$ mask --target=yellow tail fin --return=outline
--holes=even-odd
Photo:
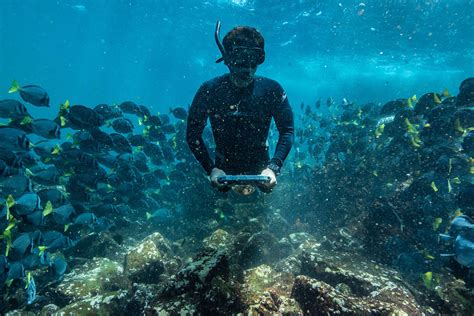
[[[53,212],[53,207],[51,202],[49,201],[48,201],[45,206],[44,210],[43,211],[43,216],[45,217]]]
[[[442,93],[444,97],[450,97],[451,96],[449,92],[448,88],[444,88],[443,93]]]
[[[15,203],[15,201],[12,195],[11,194],[7,197],[6,204],[6,205],[9,210]]]
[[[59,144],[56,144],[53,149],[51,153],[53,155],[57,155],[61,152],[61,148]]]
[[[33,120],[30,116],[25,116],[20,123],[20,125],[25,125],[30,124],[34,121]]]
[[[26,286],[25,284],[25,289],[27,289],[31,281],[31,272],[28,272],[27,277]]]
[[[61,111],[68,110],[70,108],[70,104],[69,100],[67,100],[64,102],[65,103],[61,105],[60,108]]]
[[[12,85],[8,92],[9,93],[13,93],[19,91],[20,91],[21,88],[19,84],[16,80],[13,80]]]
[[[48,247],[46,246],[38,246],[39,252],[39,254],[37,255],[41,256],[45,251]]]
[[[33,172],[28,168],[25,168],[25,174],[29,177],[33,177],[35,176]]]
[[[65,117],[61,116],[60,117],[60,126],[63,127],[67,124],[67,119]]]

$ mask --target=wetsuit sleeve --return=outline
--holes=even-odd
[[[202,85],[197,92],[190,107],[187,123],[186,138],[188,145],[193,154],[208,174],[210,174],[214,166],[214,162],[212,161],[207,148],[202,137],[203,131],[207,123],[208,115],[207,109],[208,103],[208,88],[204,85]]]
[[[293,113],[286,94],[281,87],[279,87],[280,91],[276,95],[278,96],[275,101],[275,105],[273,115],[279,134],[279,138],[278,141],[273,158],[270,160],[281,167],[283,163],[290,151],[294,140],[294,122]]]

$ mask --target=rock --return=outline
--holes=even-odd
[[[339,253],[325,254],[324,252],[314,253],[302,252],[301,257],[301,275],[297,276],[292,292],[292,297],[296,299],[306,314],[311,315],[340,313],[345,315],[360,314],[381,314],[385,315],[397,313],[412,315],[426,313],[434,313],[433,309],[420,303],[416,298],[406,287],[402,286],[396,272],[387,268],[382,268],[354,254],[347,254]]]
[[[420,97],[418,101],[415,106],[414,110],[416,115],[421,115],[427,113],[438,104],[435,101],[435,95],[438,100],[441,100],[441,96],[439,94],[435,93],[427,93]]]
[[[248,238],[244,235],[240,235],[236,243],[235,248],[241,250],[237,260],[242,267],[247,268],[256,266],[262,264],[274,262],[279,259],[285,256],[285,254],[279,246],[278,241],[275,236],[274,236],[268,232],[263,231],[252,235]]]
[[[162,274],[175,272],[180,264],[173,256],[172,248],[167,240],[160,233],[154,233],[141,241],[138,246],[132,249],[126,254],[124,266],[125,272],[133,282],[144,283],[158,283],[163,279]]]
[[[154,300],[156,296],[156,294],[162,292],[163,288],[163,284],[149,284],[135,283],[130,291],[131,293],[127,302],[124,308],[125,314],[132,315],[143,315]]]
[[[259,296],[255,298],[255,299],[244,313],[246,315],[289,315],[293,316],[298,315],[304,315],[303,311],[295,299],[286,297],[287,296],[281,296],[271,290],[269,290],[264,292]]]
[[[278,273],[267,265],[262,265],[255,268],[244,271],[244,281],[241,292],[243,301],[248,307],[245,314],[250,315],[268,315],[272,314],[283,315],[302,315],[303,313],[294,299],[290,298],[291,291],[294,278],[292,274],[286,273]]]
[[[48,304],[43,307],[40,312],[40,315],[45,316],[49,316],[54,314],[60,309],[57,305],[53,304]]]
[[[224,230],[220,229],[219,229],[214,232],[213,232],[211,236],[208,237],[203,240],[203,244],[204,248],[208,248],[214,250],[228,250],[231,246],[233,243],[233,239],[232,235],[231,235]]]
[[[122,308],[127,301],[127,291],[120,291],[116,292],[108,292],[90,297],[73,303],[66,306],[53,314],[56,315],[79,315],[83,316],[106,315],[115,315],[122,314],[123,310]]]
[[[313,236],[305,232],[297,232],[299,233],[295,233],[289,234],[288,238],[292,245],[296,247],[298,247],[303,243],[307,241],[311,241],[315,242],[316,240]]]
[[[395,114],[400,110],[406,107],[407,101],[406,99],[399,99],[397,100],[388,102],[383,105],[380,111],[380,115],[388,115]]]
[[[197,256],[193,261],[189,263],[175,275],[171,279],[164,292],[164,296],[173,296],[188,292],[192,292],[195,290],[201,289],[209,285],[214,277],[220,277],[226,280],[229,276],[228,256],[222,251],[204,251]]]
[[[439,302],[440,308],[436,309],[442,314],[465,315],[474,315],[474,293],[466,288],[466,284],[461,280],[457,279],[447,281],[443,282],[442,286],[436,286],[435,291],[436,298]]]
[[[123,267],[117,263],[106,258],[94,258],[93,260],[86,263],[81,267],[77,267],[70,273],[65,275],[63,280],[59,285],[57,289],[58,294],[69,299],[70,301],[74,302],[83,299],[87,299],[99,295],[106,292],[115,291],[122,289],[127,289],[129,286],[129,282],[123,272]]]
[[[133,282],[150,283],[156,283],[160,282],[160,275],[165,272],[163,261],[163,256],[156,246],[153,241],[149,240],[141,243],[126,254],[124,268],[125,266],[125,271],[129,277]]]
[[[19,310],[14,310],[6,313],[5,316],[35,316],[35,314],[34,312]]]
[[[279,272],[281,272],[290,273],[294,275],[298,275],[301,269],[301,262],[298,255],[293,254],[279,261],[275,266],[275,270]]]
[[[234,277],[230,273],[227,255],[222,251],[214,251],[208,250],[201,253],[170,279],[165,289],[158,296],[155,303],[152,305],[156,313],[184,314],[225,315],[237,313],[245,309],[240,299],[239,287]]]

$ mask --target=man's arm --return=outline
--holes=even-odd
[[[284,164],[283,163],[290,151],[294,140],[294,122],[293,113],[286,94],[280,86],[281,92],[277,94],[280,96],[275,102],[273,117],[275,121],[277,128],[279,132],[279,137],[278,141],[273,158],[270,160],[275,163],[280,167]]]
[[[203,140],[202,135],[208,119],[207,106],[208,99],[207,98],[209,89],[202,85],[197,92],[190,107],[187,123],[186,139],[189,147],[196,158],[208,174],[210,174],[214,166],[214,164],[210,157],[208,150]]]

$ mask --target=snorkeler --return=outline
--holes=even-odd
[[[255,75],[257,67],[265,61],[264,38],[255,28],[246,26],[237,26],[225,35],[222,44],[219,39],[220,22],[216,24],[215,39],[222,55],[216,62],[224,62],[231,72],[205,82],[196,93],[189,111],[187,126],[187,142],[191,150],[210,177],[211,184],[224,192],[229,190],[229,186],[218,181],[219,177],[226,175],[262,175],[270,177],[270,181],[257,185],[262,192],[271,192],[277,183],[276,178],[292,146],[294,138],[294,125],[293,114],[286,93],[276,81]],[[209,117],[216,146],[214,162],[212,160],[201,136]],[[272,117],[280,134],[273,158],[270,158],[267,142]]]

